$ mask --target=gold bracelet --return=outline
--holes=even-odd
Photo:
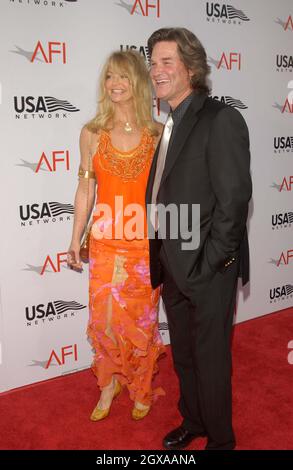
[[[78,176],[78,177],[88,179],[90,178],[95,179],[95,172],[93,170],[89,171],[90,170],[85,170],[81,167],[79,167]]]

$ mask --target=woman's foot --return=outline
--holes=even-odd
[[[151,407],[143,404],[139,402],[135,402],[135,404],[132,410],[132,418],[135,420],[139,420],[144,418],[149,412]]]
[[[103,419],[107,417],[110,411],[111,405],[114,398],[120,394],[121,390],[121,385],[117,380],[112,378],[112,380],[110,384],[102,389],[101,390],[101,394],[100,399],[98,403],[94,409],[90,417],[91,421],[97,421]]]

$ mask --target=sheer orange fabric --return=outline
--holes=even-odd
[[[113,375],[123,384],[127,386],[132,400],[149,405],[157,395],[164,394],[161,388],[152,391],[152,379],[157,370],[157,360],[164,350],[158,328],[159,289],[153,290],[150,283],[148,242],[146,235],[145,192],[150,166],[154,152],[154,139],[147,129],[143,129],[140,145],[131,151],[123,152],[113,147],[109,133],[101,130],[98,148],[93,158],[93,165],[97,181],[97,204],[106,204],[113,212],[102,216],[95,213],[90,243],[90,270],[89,297],[90,317],[88,327],[88,333],[95,351],[92,367],[101,388],[109,384]],[[138,204],[142,212],[143,223],[139,225],[139,236],[133,239],[132,233],[123,230],[131,218],[131,215],[123,217],[123,208],[130,204]],[[123,206],[114,207],[118,196],[123,199]],[[120,223],[119,232],[115,231]]]

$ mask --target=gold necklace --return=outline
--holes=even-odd
[[[129,133],[133,131],[133,128],[129,121],[124,122],[121,120],[119,120],[114,122],[114,127],[116,123],[119,127],[121,126],[125,132]]]
[[[133,130],[129,122],[126,122],[124,126],[124,130],[128,133],[129,133]]]

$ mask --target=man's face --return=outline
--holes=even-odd
[[[157,43],[156,43],[153,49],[151,59],[151,69],[150,74],[155,90],[157,97],[167,101],[173,109],[187,96],[193,91],[190,83],[191,73],[185,66],[179,56],[176,42],[172,41],[162,41]]]

